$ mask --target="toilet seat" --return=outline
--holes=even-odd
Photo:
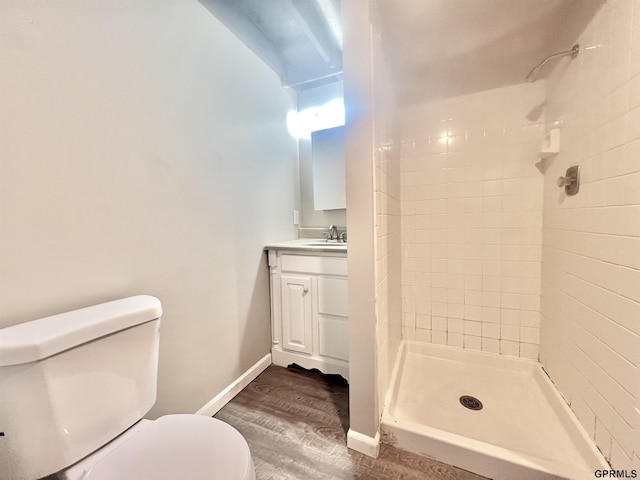
[[[178,478],[187,478],[193,480],[255,480],[255,472],[248,445],[239,432],[226,423],[206,416],[183,414],[162,416],[154,421],[147,422],[140,430],[85,470],[82,480],[138,480],[142,479],[171,480]]]

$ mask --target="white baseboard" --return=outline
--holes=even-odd
[[[252,366],[205,405],[194,414],[209,416],[213,416],[221,409],[236,395],[243,389],[271,364],[271,354],[267,354]]]
[[[380,446],[380,435],[377,431],[375,437],[371,437],[355,431],[353,429],[349,429],[347,433],[347,447],[366,455],[374,458],[378,457]]]

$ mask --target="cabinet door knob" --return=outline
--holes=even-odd
[[[308,288],[304,287],[306,288],[303,288],[303,294],[309,293],[308,292]]]

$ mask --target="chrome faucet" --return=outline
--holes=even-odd
[[[332,225],[329,226],[329,234],[328,241],[335,241],[337,242],[339,238],[338,231],[336,226],[332,224]]]
[[[328,231],[323,233],[323,236],[325,236],[327,242],[338,242],[339,238],[337,227],[334,225],[330,225]]]

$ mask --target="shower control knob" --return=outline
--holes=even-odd
[[[557,181],[558,187],[563,187],[567,195],[574,195],[578,193],[580,180],[579,173],[579,166],[575,165],[570,167],[566,171],[565,176],[560,176]]]
[[[570,177],[560,176],[557,180],[557,186],[559,187],[563,187],[572,185],[574,182],[576,180]]]

